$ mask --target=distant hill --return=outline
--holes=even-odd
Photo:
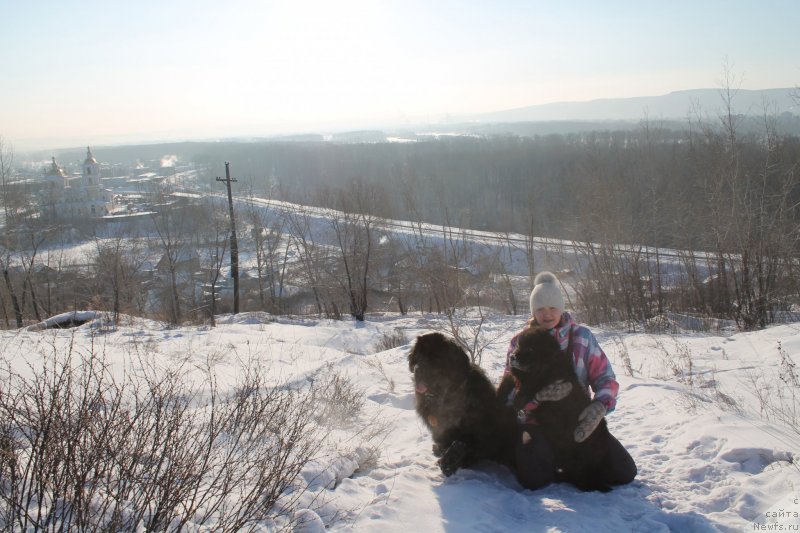
[[[697,89],[671,92],[665,95],[624,98],[612,98],[587,101],[550,103],[463,117],[465,120],[492,123],[554,121],[640,120],[646,116],[652,119],[669,119],[684,120],[694,112],[699,112],[701,116],[718,114],[723,109],[723,102],[718,89]],[[750,115],[763,115],[765,101],[776,114],[787,112],[800,115],[800,104],[797,100],[800,94],[796,88],[779,88],[775,89],[753,90],[740,89],[736,91],[733,103],[734,110],[737,114]]]
[[[385,130],[362,130],[319,133],[315,132],[282,136],[226,138],[191,141],[170,141],[123,145],[92,146],[103,150],[103,162],[122,163],[143,159],[157,159],[167,154],[174,154],[184,161],[196,160],[205,154],[224,152],[232,147],[246,144],[299,143],[319,143],[327,140],[337,143],[380,143],[389,140],[422,140],[436,138],[433,134],[447,134],[484,136],[507,135],[529,136],[599,131],[621,131],[637,129],[645,116],[662,128],[677,131],[686,129],[688,117],[716,119],[724,107],[719,89],[696,89],[673,92],[660,96],[600,99],[574,102],[558,102],[479,114],[455,116],[448,122],[397,126],[385,125]],[[733,101],[734,113],[751,117],[741,122],[742,131],[762,131],[765,102],[771,114],[779,115],[778,132],[800,136],[800,88],[777,88],[760,90],[737,90]],[[62,161],[81,162],[85,152],[85,146],[31,151],[27,155],[29,159],[46,161],[55,154]],[[225,157],[233,158],[236,154],[232,153]]]

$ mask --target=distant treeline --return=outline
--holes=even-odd
[[[800,202],[798,187],[784,188],[786,173],[793,173],[800,156],[799,135],[787,132],[800,131],[800,118],[786,113],[778,117],[757,119],[732,114],[715,124],[667,122],[650,123],[601,123],[594,126],[617,129],[587,131],[591,123],[567,123],[579,133],[533,134],[547,129],[547,123],[464,125],[453,129],[464,132],[472,130],[494,134],[433,137],[407,134],[414,142],[345,142],[313,140],[308,135],[296,139],[249,142],[195,142],[114,147],[99,149],[103,161],[116,162],[157,159],[169,154],[207,167],[208,185],[217,188],[213,178],[224,175],[224,161],[230,161],[240,194],[256,193],[303,204],[333,207],[331,191],[350,188],[355,181],[375,186],[382,201],[374,204],[372,214],[497,231],[506,231],[582,240],[613,238],[620,242],[711,250],[716,246],[709,219],[726,188],[719,186],[736,172],[735,180],[752,185],[769,197],[789,193],[788,201]],[[567,125],[550,123],[556,130]],[[60,156],[69,159],[71,151]]]
[[[787,184],[800,162],[800,138],[771,132],[731,135],[698,127],[697,131],[677,131],[641,127],[637,130],[542,136],[445,137],[421,142],[344,144],[325,142],[241,144],[209,147],[194,160],[209,167],[209,179],[224,173],[223,161],[230,160],[233,173],[239,178],[239,194],[253,193],[306,204],[334,207],[330,190],[345,190],[358,181],[376,187],[382,200],[371,205],[374,215],[457,225],[494,231],[507,231],[580,240],[600,240],[708,250],[716,249],[714,217],[719,203],[732,201],[726,196],[749,190],[773,199],[786,195],[789,206],[800,202],[800,187]],[[783,214],[796,222],[797,211]]]

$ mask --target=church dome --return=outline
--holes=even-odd
[[[87,156],[85,161],[84,164],[97,164],[97,160],[96,160],[91,152],[90,147],[87,146]]]
[[[54,156],[53,155],[51,165],[47,175],[50,176],[62,177],[66,177],[66,175],[62,168],[57,164]]]

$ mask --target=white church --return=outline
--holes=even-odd
[[[87,155],[82,167],[82,172],[80,176],[70,177],[57,163],[54,156],[45,177],[43,186],[39,192],[42,215],[52,219],[60,219],[93,218],[105,216],[111,211],[113,204],[113,196],[110,190],[101,188],[101,182],[100,165],[94,157],[89,147],[87,147]]]

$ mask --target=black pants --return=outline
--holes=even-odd
[[[558,480],[557,465],[550,445],[544,437],[536,427],[527,426],[526,430],[531,436],[531,440],[525,445],[522,441],[521,432],[515,448],[516,472],[518,480],[522,486],[528,489],[538,489]],[[627,451],[617,439],[609,434],[605,457],[602,462],[601,469],[605,482],[611,486],[626,484],[632,481],[637,473],[637,468],[633,459]]]

